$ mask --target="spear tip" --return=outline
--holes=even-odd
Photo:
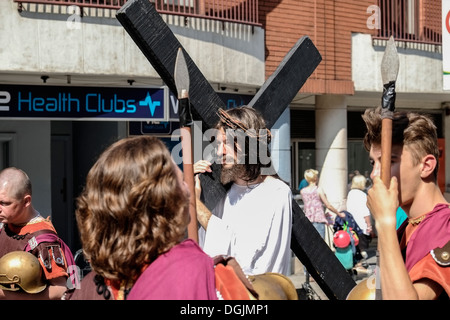
[[[392,81],[396,81],[398,75],[399,65],[399,59],[398,54],[393,36],[391,36],[388,41],[386,45],[385,51],[382,59],[381,66],[381,72],[382,76],[383,84],[386,84]]]

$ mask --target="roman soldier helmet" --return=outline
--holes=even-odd
[[[4,255],[0,260],[0,288],[4,290],[13,291],[17,291],[21,288],[26,292],[32,294],[41,292],[46,288],[46,284],[42,276],[42,268],[37,258],[31,253],[24,251],[13,251]]]

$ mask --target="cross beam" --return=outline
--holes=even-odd
[[[129,0],[117,13],[116,17],[172,92],[177,92],[174,80],[174,67],[178,48],[183,48],[180,43],[149,0]],[[310,39],[306,36],[301,38],[289,52],[275,72],[268,79],[249,104],[261,112],[270,129],[295,96],[322,59],[320,54]],[[291,244],[291,249],[308,270],[329,299],[345,299],[355,283],[306,217],[296,202],[292,199],[293,211],[293,224]],[[183,49],[186,60],[191,81],[189,93],[194,118],[201,118],[204,130],[213,126],[218,122],[217,109],[226,108],[224,104],[195,64],[187,52]],[[220,166],[213,163],[213,173],[209,175],[202,175],[202,187],[205,204],[211,210],[220,198],[227,192],[220,182]]]

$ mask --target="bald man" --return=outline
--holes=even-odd
[[[37,257],[41,266],[44,280],[47,285],[45,289],[37,293],[30,294],[23,290],[13,291],[4,289],[0,289],[0,299],[61,299],[67,289],[66,284],[68,275],[66,271],[67,270],[66,259],[58,241],[49,243],[49,242],[38,244],[36,241],[36,235],[48,233],[56,234],[56,231],[48,218],[44,219],[36,209],[32,206],[32,187],[31,182],[27,174],[23,171],[13,167],[3,169],[0,174],[0,259],[5,255],[13,251],[24,251],[28,244],[37,244],[29,251]],[[24,269],[22,276],[27,276],[27,270]],[[2,270],[1,273],[7,273],[8,270]]]

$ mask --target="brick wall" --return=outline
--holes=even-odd
[[[309,93],[322,94],[353,94],[354,90],[351,75],[351,32],[366,33],[375,32],[367,27],[367,19],[372,15],[366,11],[370,5],[376,4],[377,0],[260,0],[259,13],[259,18],[265,30],[266,54],[266,78],[272,74],[290,48],[304,35],[308,35],[314,43],[322,55],[323,60],[301,91]]]

